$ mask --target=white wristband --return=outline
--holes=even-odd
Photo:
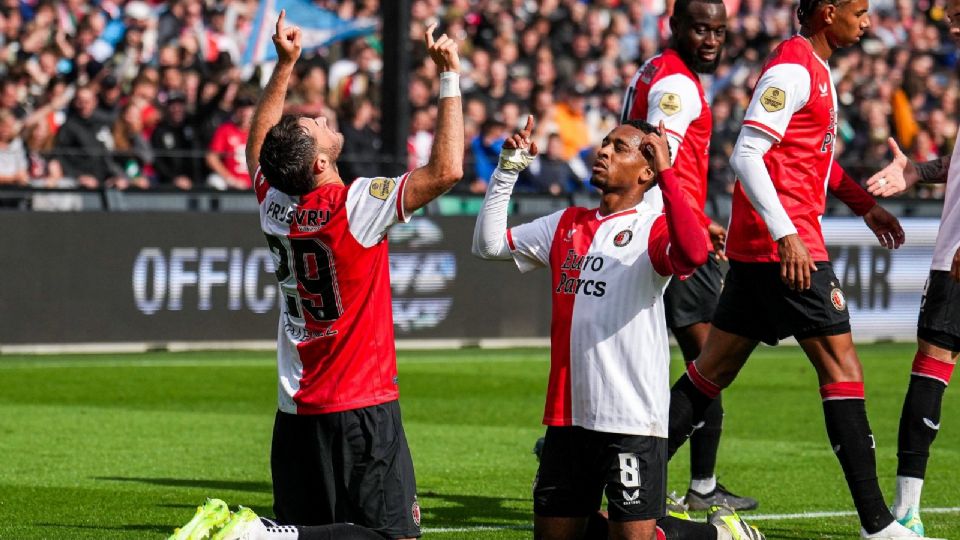
[[[459,97],[461,94],[459,83],[459,73],[450,71],[440,73],[440,87],[439,98],[454,97]]]

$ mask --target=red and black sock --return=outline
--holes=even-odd
[[[870,534],[881,530],[893,522],[894,518],[885,504],[878,482],[876,470],[875,445],[865,410],[864,387],[863,382],[838,382],[824,385],[820,388],[828,437],[843,471],[863,528]]]
[[[915,355],[911,371],[911,376],[900,419],[898,439],[898,462],[897,475],[924,479],[930,448],[939,430],[942,398],[953,371],[954,365],[936,359],[919,351]]]
[[[710,405],[720,394],[721,388],[703,377],[696,368],[695,363],[690,363],[687,367],[687,373],[681,376],[671,390],[671,399],[669,415],[668,446],[668,456],[672,457],[691,435],[695,426],[699,424],[704,420],[705,412]]]

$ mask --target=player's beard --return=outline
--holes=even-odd
[[[687,49],[680,49],[680,53],[684,61],[694,72],[702,74],[711,74],[715,72],[719,66],[723,53],[722,48],[718,52],[716,58],[712,61],[704,61],[697,55],[695,51],[691,51]]]

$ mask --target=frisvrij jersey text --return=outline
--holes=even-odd
[[[255,178],[255,187],[259,203],[260,223],[274,259],[281,298],[278,337],[278,406],[284,412],[295,414],[324,414],[380,404],[398,399],[398,388],[386,232],[391,225],[405,220],[401,200],[406,176],[394,178],[358,178],[349,185],[335,184],[324,185],[302,196],[292,197],[272,188],[258,169]]]

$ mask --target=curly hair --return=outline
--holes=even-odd
[[[800,0],[797,9],[797,13],[798,19],[801,25],[808,25],[809,19],[821,5],[833,5],[839,7],[853,0]]]

